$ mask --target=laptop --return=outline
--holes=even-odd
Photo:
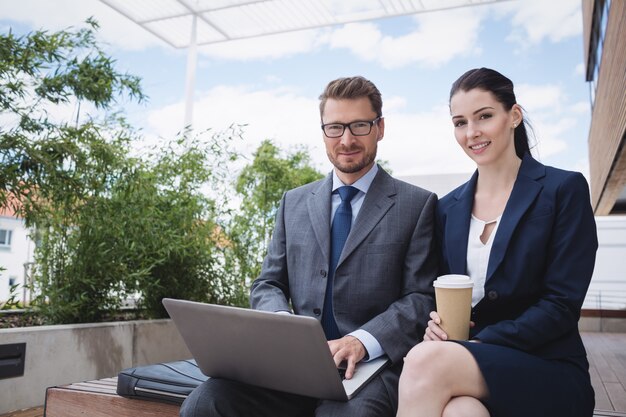
[[[163,304],[169,314],[201,371],[209,377],[224,378],[265,388],[317,398],[341,401],[348,401],[386,366],[389,361],[386,356],[357,364],[353,377],[349,380],[343,379],[333,360],[320,323],[312,317],[284,314],[165,298]]]

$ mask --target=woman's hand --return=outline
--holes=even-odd
[[[424,336],[423,341],[443,341],[448,339],[447,334],[439,326],[441,319],[436,311],[431,311],[430,316],[431,320],[429,320]]]
[[[447,334],[441,329],[440,325],[441,321],[440,317],[436,311],[431,311],[430,316],[431,320],[428,321],[428,325],[425,331],[425,334],[423,340],[426,341],[444,341],[448,339]],[[470,328],[474,327],[475,323],[470,320]]]

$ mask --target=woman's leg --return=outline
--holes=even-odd
[[[473,356],[466,348],[459,344],[451,342],[422,342],[413,348],[406,357],[399,385],[399,398],[398,417],[418,416],[423,417],[441,417],[445,408],[454,397],[467,396],[479,399],[487,398],[488,392],[487,385]]]
[[[479,400],[473,397],[465,396],[452,398],[444,409],[442,417],[490,417],[489,411],[486,408]]]

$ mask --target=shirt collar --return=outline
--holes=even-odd
[[[366,194],[374,179],[378,171],[378,165],[375,163],[369,171],[350,186],[356,187],[360,191]],[[338,177],[335,170],[333,169],[332,174],[333,179],[333,183],[332,192],[336,191],[340,187],[345,185]]]

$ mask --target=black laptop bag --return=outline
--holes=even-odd
[[[117,387],[117,394],[125,397],[181,404],[193,389],[208,379],[199,369],[194,359],[172,362],[154,364],[125,369],[118,374]]]

